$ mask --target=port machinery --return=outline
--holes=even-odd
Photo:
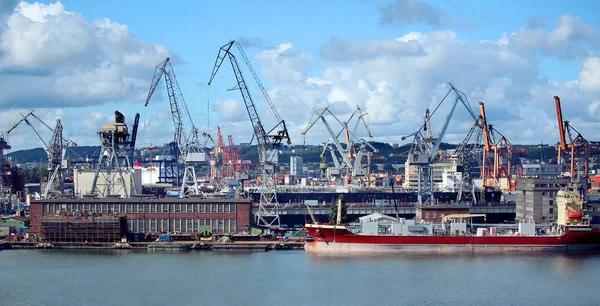
[[[239,90],[247,110],[253,130],[253,135],[258,144],[259,157],[259,161],[261,165],[261,193],[259,205],[259,210],[256,216],[256,224],[260,226],[272,227],[276,227],[280,226],[279,207],[275,182],[275,168],[278,163],[278,149],[283,141],[287,141],[288,146],[291,142],[288,131],[284,120],[282,120],[241,46],[236,41],[232,40],[220,48],[208,84],[211,85],[225,58],[229,58],[237,83],[233,88]],[[271,130],[267,131],[264,126],[261,120],[241,69],[235,56],[232,49],[234,45],[242,58],[270,108],[278,123]]]
[[[45,188],[43,189],[41,197],[45,200],[62,196],[64,191],[64,181],[66,177],[67,164],[66,159],[66,148],[76,146],[75,142],[63,137],[63,127],[60,119],[57,119],[54,129],[36,115],[33,110],[25,114],[19,112],[19,117],[6,132],[7,136],[24,121],[32,130],[42,145],[48,156],[48,166],[49,176]],[[40,134],[28,119],[32,116],[51,132],[52,136],[49,142],[44,141]]]
[[[207,155],[200,141],[199,131],[194,122],[181,92],[170,58],[167,58],[156,66],[154,75],[144,107],[147,107],[160,80],[164,77],[173,121],[175,128],[174,139],[172,143],[165,148],[166,155],[170,155],[175,159],[167,164],[161,165],[160,170],[166,172],[159,175],[161,181],[174,184],[176,186],[181,186],[181,190],[180,194],[182,197],[190,194],[199,195],[200,192],[194,166],[200,163],[204,163],[208,160]],[[180,169],[182,165],[184,169],[184,174],[180,180]]]
[[[345,172],[346,179],[349,184],[352,178],[368,175],[368,173],[362,166],[362,160],[367,147],[374,152],[378,152],[369,142],[364,139],[357,137],[358,128],[362,122],[370,140],[373,137],[370,130],[370,126],[368,117],[368,113],[357,106],[356,110],[353,112],[347,121],[343,122],[334,115],[328,107],[315,110],[302,134],[304,137],[313,127],[320,120],[327,130],[330,136],[330,140],[333,144],[336,150],[330,149],[331,154],[335,167],[331,173],[341,175],[341,167]],[[330,117],[341,126],[341,130],[336,134],[327,120],[326,116]],[[326,163],[325,154],[324,154],[329,145],[325,144],[321,156],[324,163]],[[343,133],[345,137],[345,146],[343,146],[340,137]],[[343,167],[339,164],[338,159],[343,162]],[[349,126],[354,126],[350,130]]]

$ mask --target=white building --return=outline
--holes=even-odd
[[[304,178],[304,172],[303,168],[304,168],[303,158],[299,156],[291,156],[290,159],[290,174],[294,176],[296,178]]]
[[[430,165],[433,170],[433,186],[441,186],[443,183],[443,173],[456,173],[460,174],[456,163],[451,162],[449,163],[435,163]],[[404,188],[409,188],[414,189],[418,188],[418,169],[417,165],[411,164],[407,160],[405,164],[405,179],[403,185]]]
[[[141,169],[128,169],[126,170],[122,170],[123,178],[115,171],[111,173],[111,182],[110,186],[111,194],[125,196],[127,190],[127,195],[142,194],[142,173]],[[91,193],[96,170],[75,169],[74,176],[74,192],[80,197]],[[107,188],[106,172],[105,171],[99,175],[97,183],[97,188],[104,192]],[[98,195],[103,198],[103,192],[99,192]]]

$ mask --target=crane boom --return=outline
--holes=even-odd
[[[241,94],[253,128],[253,136],[257,139],[259,155],[259,160],[262,165],[262,172],[261,183],[262,187],[259,207],[259,211],[256,215],[257,219],[257,224],[263,224],[270,227],[280,224],[279,213],[279,204],[277,199],[275,181],[275,167],[278,157],[278,151],[276,150],[285,138],[288,144],[292,144],[284,120],[280,120],[279,116],[271,102],[267,94],[255,73],[239,44],[236,45],[253,76],[259,85],[266,100],[273,112],[279,122],[274,128],[267,132],[262,123],[243,74],[235,56],[231,51],[232,46],[237,42],[233,40],[220,47],[208,84],[210,87],[225,58],[229,58],[237,83],[234,88],[239,90]],[[281,129],[272,134],[279,126]]]
[[[235,43],[234,39],[228,43],[222,46],[219,50],[208,85],[212,84],[213,80],[226,57],[229,59],[236,78],[237,84],[234,88],[239,90],[243,99],[253,128],[254,134],[257,140],[259,149],[259,157],[261,162],[265,162],[270,159],[269,152],[280,144],[283,139],[287,139],[289,144],[289,135],[284,121],[282,119],[278,125],[283,124],[283,130],[277,131],[277,135],[268,135],[260,119],[255,105],[240,67],[235,56],[230,50]],[[263,94],[268,98],[265,91]],[[238,49],[242,48],[238,44]]]
[[[558,123],[559,133],[560,139],[560,143],[559,145],[561,150],[567,150],[567,145],[565,136],[565,132],[563,120],[562,111],[560,100],[559,96],[554,96],[556,108]]]
[[[264,97],[271,110],[276,118],[278,122],[281,122],[282,120],[279,114],[266,91],[247,57],[241,46],[238,42],[235,42],[235,44],[243,60],[244,60],[256,83]]]
[[[480,115],[482,119],[482,125],[484,140],[484,145],[486,150],[491,150],[491,144],[489,132],[489,128],[487,122],[484,103],[481,101],[479,101],[480,109]]]

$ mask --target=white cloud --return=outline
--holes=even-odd
[[[397,40],[388,40],[364,42],[349,40],[337,39],[335,38],[322,46],[320,52],[322,58],[334,61],[349,61],[364,60],[381,56],[388,56],[395,57],[415,55],[422,55],[423,51],[422,47],[414,40],[407,41]]]
[[[508,37],[509,43],[517,50],[533,52],[539,52],[544,55],[556,55],[563,59],[584,58],[597,53],[598,48],[600,48],[600,30],[589,26],[582,23],[579,17],[568,14],[560,15],[559,23],[557,27],[548,32],[540,28],[527,29],[521,28]]]
[[[554,42],[579,42],[583,49],[591,52],[595,30],[581,24],[578,18],[563,17],[557,29],[546,32],[540,29],[529,30],[521,29],[516,33],[506,34],[498,33],[500,37],[497,41],[474,41],[460,39],[452,30],[424,33],[410,32],[398,37],[395,41],[419,45],[423,52],[419,54],[401,54],[389,56],[391,52],[373,52],[383,41],[360,42],[342,41],[354,48],[339,48],[335,58],[344,62],[325,63],[317,75],[307,75],[311,62],[290,44],[284,44],[273,50],[266,50],[257,56],[267,77],[278,84],[269,91],[273,100],[295,136],[305,127],[313,110],[333,104],[332,111],[345,114],[358,105],[369,113],[375,140],[399,142],[401,137],[419,129],[426,108],[433,109],[446,93],[449,81],[466,94],[475,113],[479,112],[476,102],[480,100],[485,102],[489,121],[513,143],[539,143],[542,139],[548,144],[556,138],[557,133],[553,95],[562,97],[564,115],[577,128],[591,139],[600,126],[597,122],[599,102],[592,92],[599,89],[598,73],[600,62],[597,57],[582,57],[580,79],[561,82],[547,79],[540,74],[538,50],[553,52],[558,56],[583,56],[586,52],[562,53],[551,48]],[[456,110],[445,140],[453,142],[461,141],[472,124],[472,118],[461,104]],[[454,98],[451,93],[447,103],[438,110],[432,122],[434,131],[439,131]],[[307,143],[320,143],[328,137],[324,131],[307,135]],[[296,76],[284,78],[273,73],[283,66],[290,70],[286,74]],[[272,55],[283,50],[289,55],[285,60]],[[304,63],[296,66],[284,63]],[[334,40],[325,45],[331,48]]]
[[[600,57],[591,57],[584,60],[582,65],[582,69],[579,75],[579,81],[582,89],[588,91],[596,92],[600,92]]]
[[[219,115],[221,121],[230,122],[237,122],[241,121],[246,120],[246,116],[244,112],[246,108],[241,104],[242,103],[232,99],[225,100],[216,100],[214,105],[214,109]]]
[[[8,17],[0,27],[0,89],[4,94],[0,98],[0,108],[10,108],[18,105],[27,107],[80,106],[101,104],[113,101],[141,101],[147,92],[154,66],[165,58],[173,55],[166,47],[146,42],[135,37],[126,26],[104,19],[88,22],[79,13],[67,11],[61,2],[48,4],[20,2]]]

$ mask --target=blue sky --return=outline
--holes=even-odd
[[[168,140],[171,123],[166,99],[159,91],[145,110],[141,96],[144,81],[149,86],[153,67],[167,54],[173,57],[181,88],[197,126],[215,135],[217,123],[225,134],[234,134],[237,142],[249,142],[251,131],[239,93],[226,91],[235,81],[227,62],[209,91],[206,86],[219,47],[231,39],[260,42],[260,47],[245,44],[245,49],[284,119],[290,122],[295,144],[313,109],[330,105],[343,117],[357,104],[370,113],[373,133],[378,141],[400,142],[400,137],[415,130],[425,108],[433,106],[444,93],[443,82],[451,80],[466,93],[474,106],[477,99],[487,101],[490,121],[496,119],[498,128],[505,128],[512,143],[532,143],[554,138],[552,95],[557,94],[574,106],[566,112],[584,133],[596,130],[600,109],[598,71],[594,70],[600,46],[600,1],[426,1],[408,0],[386,1],[174,1],[65,1],[50,14],[55,1],[42,1],[43,5],[26,13],[13,1],[1,1],[0,7],[17,7],[2,13],[0,34],[5,36],[0,48],[4,61],[0,68],[0,79],[17,71],[34,90],[26,90],[23,102],[15,85],[1,90],[13,90],[15,94],[0,101],[5,120],[11,121],[20,110],[35,109],[51,122],[58,117],[63,119],[66,133],[83,144],[98,144],[93,131],[106,123],[116,108],[131,117],[138,111],[146,121],[161,121],[153,127],[140,131],[141,146]],[[58,51],[40,52],[25,58],[9,46],[35,44],[36,39],[19,39],[51,32],[83,40],[94,33],[95,21],[105,19],[126,27],[132,37],[106,43],[112,48],[131,55],[142,49],[147,56],[120,70],[117,51],[93,52],[109,38],[94,38],[93,47],[76,50],[78,45],[45,40],[45,50],[59,49],[70,56],[61,57]],[[449,131],[449,141],[459,141],[468,130],[469,118],[458,116]],[[48,87],[62,79],[58,75],[69,76],[69,89],[44,94]],[[10,138],[16,148],[36,147],[38,143],[18,140],[18,134],[29,135],[24,127]],[[16,18],[15,14],[52,16],[30,24]],[[316,130],[306,142],[317,144],[327,139],[324,129]],[[103,86],[99,70],[118,81]],[[131,85],[113,91],[111,84],[133,80]],[[26,81],[36,70],[51,77]],[[257,100],[265,122],[270,121],[261,101]],[[395,45],[401,37],[413,51]],[[210,127],[207,123],[207,100],[211,102]],[[82,18],[73,20],[64,11],[80,14]],[[155,45],[164,46],[168,51],[156,51]],[[32,94],[40,83],[39,96]],[[111,69],[100,70],[109,61]],[[86,58],[78,63],[73,57]],[[74,90],[75,85],[85,89]]]

